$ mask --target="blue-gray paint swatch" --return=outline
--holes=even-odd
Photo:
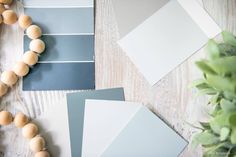
[[[94,9],[93,7],[89,7],[87,8],[25,8],[25,14],[26,14],[32,17],[34,23],[38,25],[42,28],[43,33],[48,34],[68,34],[73,33],[77,34],[82,33],[94,33]]]
[[[180,154],[187,145],[187,141],[186,141],[170,128],[160,119],[146,108],[142,107],[136,114],[126,127],[122,131],[109,146],[101,156],[102,157],[176,157],[180,155]]]
[[[112,89],[108,89],[92,91],[88,91],[75,93],[67,94],[68,117],[69,121],[70,136],[71,146],[71,153],[72,157],[81,157],[82,151],[83,130],[84,117],[85,101],[86,99],[90,99],[111,100],[119,100],[123,101],[125,99],[124,97],[124,93],[123,88],[116,88]]]
[[[91,89],[95,89],[95,63],[93,62],[80,62],[76,63],[57,63],[53,64],[49,63],[38,63],[30,72],[27,76],[23,78],[23,90],[25,91],[36,90],[66,90]]]
[[[39,62],[40,61],[93,61],[94,59],[94,35],[45,35],[41,37],[43,41],[44,41],[46,45],[46,49],[44,53],[41,54]],[[25,34],[24,39],[24,51],[25,51],[29,50],[29,44],[31,40]]]

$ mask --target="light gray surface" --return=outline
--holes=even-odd
[[[94,33],[94,9],[93,7],[90,7],[86,8],[25,8],[25,14],[27,14],[31,16],[33,20],[34,23],[39,25],[41,27],[44,34],[68,34],[91,33],[89,34]]]
[[[75,93],[67,94],[67,102],[69,125],[70,131],[71,149],[71,153],[72,157],[80,157],[82,154],[82,147],[84,118],[85,102],[86,99],[115,100],[124,100],[124,93],[123,88],[116,88],[112,89],[106,89],[94,91],[88,91]]]
[[[42,35],[42,39],[46,44],[46,49],[44,53],[40,55],[40,59],[39,61],[67,61],[93,61],[94,59],[94,35],[44,35],[43,37]],[[25,34],[24,39],[24,52],[28,51],[29,49],[29,44],[31,40]]]
[[[112,0],[117,22],[118,23],[119,33],[121,38],[123,37],[133,29],[139,25],[140,24],[157,11],[169,1],[170,0]]]

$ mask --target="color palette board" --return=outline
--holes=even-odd
[[[39,59],[39,64],[34,67],[31,71],[30,74],[23,78],[23,91],[38,90],[72,90],[95,89],[95,75],[94,30],[94,4],[92,0],[72,0],[66,1],[58,0],[60,1],[48,0],[23,0],[25,14],[29,15],[33,18],[33,23],[39,25],[44,33],[42,37],[46,44],[46,49]],[[28,51],[30,39],[25,34],[24,39],[24,51]]]
[[[120,35],[119,44],[151,85],[156,83],[167,74],[207,43],[208,39],[214,37],[222,31],[201,6],[201,1],[193,0],[138,0],[140,1],[132,0],[112,0]]]

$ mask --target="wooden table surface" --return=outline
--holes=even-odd
[[[128,101],[133,101],[142,102],[158,115],[168,122],[172,126],[185,138],[190,141],[192,134],[197,131],[192,127],[188,123],[196,125],[198,120],[204,120],[206,116],[206,109],[204,105],[208,100],[204,97],[196,97],[196,90],[188,88],[188,84],[195,79],[201,77],[201,74],[194,65],[194,61],[198,60],[199,58],[204,57],[204,53],[203,49],[200,50],[156,84],[155,86],[151,87],[126,55],[116,43],[119,37],[116,23],[111,3],[111,0],[97,0],[96,3],[96,63],[96,85],[97,89],[115,87],[124,87],[126,99]],[[65,97],[65,93],[72,91],[49,91],[27,92],[22,92],[21,82],[11,89],[7,96],[1,99],[0,109],[7,109],[14,113],[21,111],[27,114],[33,119],[45,111],[58,99]],[[12,67],[16,61],[22,57],[23,41],[23,31],[16,25],[10,26],[0,25],[0,73]],[[0,157],[29,157],[33,156],[28,146],[28,142],[21,136],[21,131],[11,125],[0,129]],[[203,0],[204,7],[220,26],[222,28],[236,33],[236,0]],[[183,157],[194,157],[201,156],[201,149],[193,150],[189,147],[180,155]],[[11,7],[19,14],[23,12],[23,7],[20,2],[15,2]],[[163,67],[156,67],[156,71]]]

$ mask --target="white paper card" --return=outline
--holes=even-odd
[[[140,71],[149,82],[152,86],[156,83],[180,64],[203,46],[205,45],[209,38],[213,38],[222,31],[213,20],[209,16],[196,0],[173,0],[170,1],[148,18],[122,38],[118,42],[120,45]]]
[[[82,151],[82,157],[99,157],[106,147],[110,146],[109,145],[112,141],[122,130],[132,118],[141,106],[134,103],[120,103],[119,101],[87,100],[86,99],[84,118],[83,140]]]

